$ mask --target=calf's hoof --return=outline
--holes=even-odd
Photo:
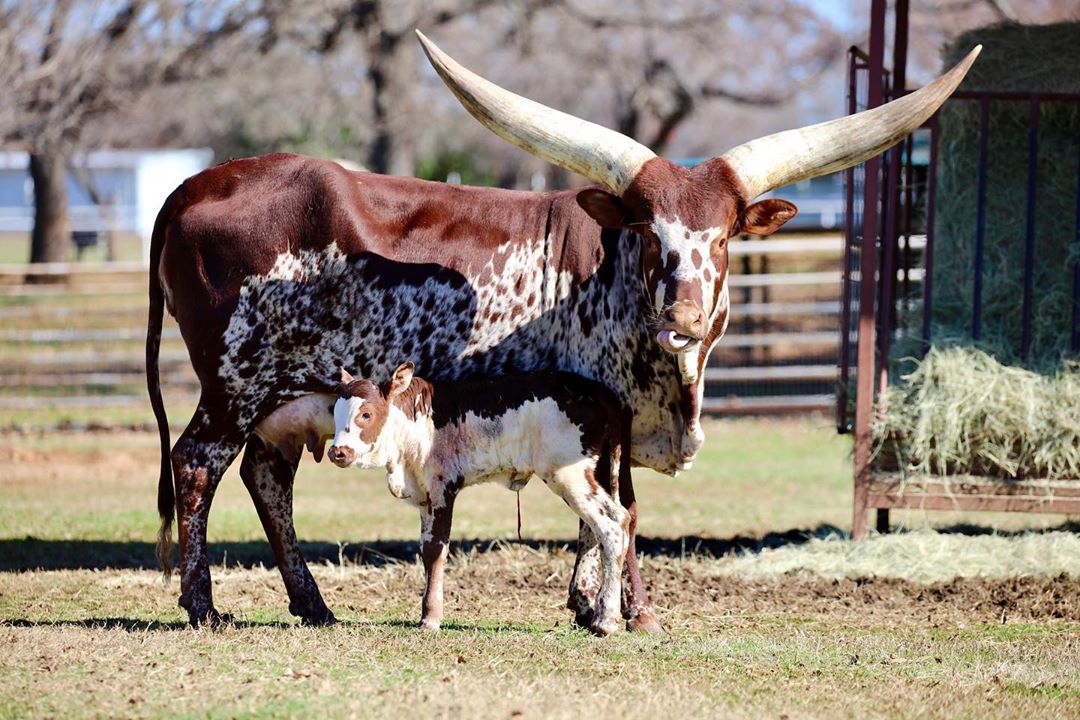
[[[595,620],[589,627],[589,631],[594,635],[601,637],[605,637],[617,633],[622,629],[620,623],[614,619],[610,619],[606,621]]]
[[[660,634],[664,633],[664,629],[654,615],[650,613],[642,613],[637,616],[626,621],[626,627],[627,631],[651,634]]]
[[[418,627],[422,631],[426,633],[436,633],[440,630],[441,622],[437,620],[427,619],[422,619]]]

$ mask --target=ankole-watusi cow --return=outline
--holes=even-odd
[[[215,619],[206,543],[209,510],[221,475],[243,448],[241,475],[258,510],[290,598],[290,610],[308,623],[333,620],[300,553],[292,523],[292,489],[298,454],[282,453],[255,428],[285,401],[325,387],[324,379],[344,364],[366,376],[386,375],[401,355],[415,359],[419,373],[436,380],[551,369],[573,372],[608,386],[633,413],[632,461],[670,474],[689,466],[704,441],[699,419],[703,365],[728,324],[727,239],[738,232],[770,233],[793,216],[796,208],[785,200],[753,200],[771,188],[849,167],[888,148],[926,120],[959,84],[978,51],[928,86],[887,105],[840,119],[756,139],[690,169],[676,166],[628,137],[514,95],[467,71],[422,36],[423,49],[447,85],[476,118],[515,145],[600,184],[581,191],[535,193],[455,186],[346,170],[335,163],[292,155],[272,155],[223,163],[188,179],[168,198],[158,217],[151,244],[150,307],[147,346],[148,388],[162,437],[159,558],[167,568],[174,506],[179,528],[180,603],[193,623]],[[201,398],[192,419],[171,451],[157,368],[163,306],[176,318],[201,385]],[[656,627],[637,573],[631,541],[625,613],[640,627]],[[576,572],[578,591],[595,593],[599,572],[595,542],[586,532]],[[634,491],[624,486],[620,495],[635,521]]]

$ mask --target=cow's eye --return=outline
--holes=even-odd
[[[362,413],[361,418],[364,420],[369,420],[372,418],[371,417],[370,413],[366,412]]]

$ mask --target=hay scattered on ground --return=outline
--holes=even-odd
[[[767,549],[759,553],[739,555],[719,561],[719,573],[748,580],[765,580],[787,575],[811,575],[833,580],[869,578],[895,578],[923,584],[943,582],[959,578],[999,579],[1025,577],[1056,577],[1062,575],[1080,578],[1080,535],[1060,531],[1009,536],[992,535],[972,536],[921,531],[884,535],[857,542],[838,537],[823,539],[817,538],[804,545]]]
[[[1080,479],[1080,363],[1066,363],[1054,375],[1043,375],[1020,368],[1005,366],[986,353],[972,348],[933,348],[898,385],[889,389],[873,426],[878,466],[904,469],[917,474],[966,474],[1013,478]]]

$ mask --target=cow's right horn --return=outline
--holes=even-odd
[[[977,45],[967,56],[948,72],[924,87],[890,103],[852,115],[801,128],[793,129],[756,139],[732,149],[722,156],[733,168],[743,184],[747,201],[751,200],[771,189],[848,168],[877,155],[898,142],[925,122],[953,92],[962,80],[982,48]]]
[[[559,166],[578,173],[622,195],[643,165],[656,156],[651,150],[622,134],[532,101],[503,89],[466,69],[447,55],[417,29],[417,36],[430,61],[444,82],[468,111],[486,127],[521,149]]]

